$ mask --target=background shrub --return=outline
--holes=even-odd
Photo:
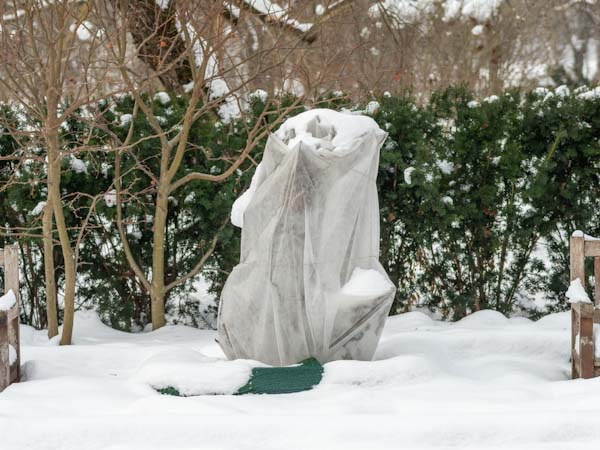
[[[428,308],[446,318],[457,319],[477,309],[491,308],[507,314],[534,316],[567,308],[563,297],[568,281],[568,239],[572,231],[579,228],[600,236],[600,90],[558,88],[553,91],[541,88],[525,93],[512,91],[478,100],[465,88],[457,87],[434,93],[425,105],[410,95],[392,97],[386,94],[363,106],[349,105],[343,96],[319,99],[320,106],[353,109],[368,113],[390,134],[382,149],[378,183],[381,213],[381,261],[398,288],[392,314],[418,307]],[[81,112],[80,119],[63,124],[60,141],[75,154],[64,161],[63,194],[69,205],[67,220],[74,231],[88,219],[88,231],[80,248],[80,265],[77,298],[80,307],[95,308],[107,323],[124,330],[141,330],[149,321],[149,298],[127,264],[115,224],[115,209],[109,198],[114,185],[112,135],[124,138],[133,103],[126,95]],[[232,202],[248,186],[255,162],[260,161],[262,144],[236,174],[220,184],[193,182],[173,194],[167,227],[165,278],[173,279],[190,270],[199,251],[217,234],[219,238],[215,251],[202,272],[217,298],[226,278],[239,257],[240,231],[228,222]],[[123,156],[123,183],[132,198],[124,207],[128,239],[136,256],[145,267],[150,267],[150,237],[154,204],[152,176],[160,157],[160,148],[142,113],[137,113],[134,146]],[[18,229],[36,229],[40,221],[39,203],[45,199],[43,165],[34,161],[18,167],[9,157],[0,160],[0,176],[6,188],[0,193],[5,242]],[[241,122],[224,123],[208,115],[195,126],[182,170],[223,171],[228,157],[244,146],[246,126]],[[41,241],[33,234],[19,238],[23,267],[23,321],[42,328],[46,324]],[[166,304],[170,321],[204,327],[214,326],[215,304],[208,304],[197,294],[198,283],[192,280],[172,290]],[[187,99],[171,95],[170,101],[153,101],[154,114],[173,127],[180,121]],[[11,155],[17,147],[36,155],[36,144],[23,138],[17,141],[4,129],[0,135],[0,154]],[[31,125],[26,114],[6,105],[1,108],[4,121],[19,130]],[[243,120],[252,123],[265,108],[262,97],[255,97]],[[90,128],[84,117],[101,117],[106,126]],[[57,251],[57,282],[61,286],[61,265]],[[294,99],[285,97],[274,101],[288,104]],[[147,171],[140,170],[136,162],[145,161]],[[74,153],[85,146],[86,152]]]

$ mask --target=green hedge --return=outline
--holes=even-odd
[[[398,289],[392,314],[418,306],[430,308],[453,320],[479,308],[492,308],[508,314],[518,313],[533,316],[566,308],[563,296],[568,280],[568,237],[575,228],[585,229],[588,234],[600,234],[600,89],[569,90],[565,86],[552,91],[541,89],[528,93],[510,92],[480,100],[462,87],[436,93],[422,106],[411,95],[378,98],[366,109],[390,135],[382,150],[378,183],[381,212],[381,260]],[[97,309],[105,321],[120,329],[142,328],[148,321],[149,299],[134,277],[123,256],[116,227],[111,225],[116,210],[101,200],[90,219],[91,228],[81,249],[79,304]],[[252,168],[249,161],[236,176],[220,184],[194,182],[178,191],[172,200],[167,224],[167,279],[172,279],[192,267],[199,253],[228,216],[233,201],[248,184]],[[69,158],[64,161],[63,189],[70,206],[67,218],[75,229],[85,217],[93,197],[111,190],[113,153],[101,151],[113,145],[105,132],[72,119],[63,126],[61,139],[65,148],[91,147],[93,151],[78,155],[87,168],[78,172]],[[145,160],[148,171],[155,172],[160,150],[143,116],[138,115],[133,142],[139,142],[124,158],[125,187],[140,195],[125,207],[132,248],[144,267],[150,267],[151,248],[149,242],[153,210],[152,181],[146,172],[134,169],[134,160]],[[220,172],[226,163],[219,156],[233,157],[245,145],[245,124],[252,123],[265,106],[256,97],[245,117],[238,122],[222,124],[216,116],[205,116],[197,123],[190,138],[190,149],[182,171],[196,170]],[[39,224],[40,216],[31,212],[45,196],[43,159],[23,165],[9,158],[0,160],[0,175],[4,188],[0,193],[0,203],[5,227],[24,227]],[[43,327],[44,293],[41,241],[33,236],[20,240],[24,262],[23,320]],[[219,231],[221,239],[205,273],[217,294],[239,255],[239,230],[229,224]],[[211,314],[193,295],[194,285],[189,282],[174,291],[166,304],[171,320],[203,327]],[[128,128],[121,126],[122,116],[131,112],[132,100],[126,96],[99,104],[93,111],[80,112],[80,116],[101,116],[112,132],[124,136]],[[166,125],[179,123],[187,98],[172,96],[169,102],[147,99]],[[44,157],[42,149],[20,136],[18,144],[6,131],[0,133],[0,155],[8,156],[17,148],[28,146],[27,153]],[[21,129],[33,127],[22,110],[17,114],[6,104],[1,111],[4,119]],[[351,107],[343,97],[322,98],[321,107]],[[544,309],[531,303],[536,296],[545,300]],[[60,284],[60,254],[57,248],[58,278]],[[253,158],[260,161],[261,149],[256,149]]]
[[[564,86],[552,91],[538,89],[530,93],[511,92],[478,100],[464,88],[453,88],[434,94],[426,106],[417,106],[411,96],[381,99],[374,118],[391,134],[382,151],[378,183],[382,217],[382,261],[398,288],[394,312],[401,312],[417,304],[442,312],[442,316],[457,319],[477,309],[491,308],[507,314],[522,313],[535,316],[547,311],[563,310],[566,305],[563,297],[568,281],[568,237],[574,229],[581,228],[592,234],[600,232],[600,90],[581,89],[571,92]],[[537,297],[545,300],[543,309],[531,301]]]

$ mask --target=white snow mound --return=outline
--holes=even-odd
[[[421,383],[432,380],[440,372],[432,361],[422,356],[404,355],[388,359],[376,361],[363,361],[341,360],[328,363],[324,366],[323,386],[334,385],[348,385],[364,387],[373,387],[380,386],[386,389],[396,386],[402,387],[410,383]]]
[[[455,326],[459,327],[476,328],[482,328],[502,326],[507,326],[508,320],[502,313],[491,310],[481,310],[467,316],[456,322]]]
[[[135,381],[145,383],[156,389],[161,389],[174,386],[183,396],[192,396],[210,394],[232,394],[248,382],[253,367],[260,366],[258,362],[243,360],[225,361],[221,359],[211,358],[192,350],[183,348],[159,353],[154,355],[142,363],[136,374],[131,378]]]
[[[314,109],[302,113],[285,121],[274,135],[286,143],[291,150],[301,142],[317,150],[322,149],[343,153],[351,149],[356,141],[370,132],[382,132],[376,122],[371,117],[326,109]]]
[[[446,448],[478,450],[516,449],[521,450],[596,450],[600,437],[597,425],[600,412],[600,379],[570,380],[571,355],[570,312],[551,314],[535,322],[507,319],[504,325],[474,328],[432,319],[418,311],[388,318],[373,362],[337,361],[326,364],[323,381],[313,390],[291,395],[208,395],[184,399],[156,393],[144,380],[179,383],[179,369],[190,393],[201,391],[195,384],[203,382],[233,390],[233,378],[240,379],[249,369],[226,362],[215,341],[216,332],[177,325],[146,333],[125,333],[109,329],[90,313],[76,314],[75,346],[50,345],[45,331],[21,325],[21,352],[24,382],[14,384],[0,394],[0,411],[9,411],[0,421],[1,449],[71,450],[92,449],[189,449],[201,442],[202,448],[275,450],[290,442],[293,449],[396,449],[429,450]],[[74,426],[50,439],[66,422]],[[192,372],[194,364],[208,373]],[[484,313],[474,317],[492,317]],[[231,364],[223,368],[216,363]]]
[[[565,294],[569,301],[569,303],[579,303],[577,302],[586,303],[592,303],[582,284],[581,279],[577,278],[571,282],[567,291]]]
[[[15,348],[11,345],[9,345],[9,365],[12,366],[17,360],[17,353]]]
[[[309,147],[315,151],[328,151],[343,154],[352,149],[357,140],[371,132],[378,133],[384,133],[373,119],[367,116],[345,112],[340,112],[328,109],[313,109],[286,120],[275,133],[275,136],[284,142],[291,151],[301,144]],[[243,229],[243,214],[253,198],[261,176],[261,164],[258,164],[248,189],[234,202],[231,212],[231,220],[233,225]]]
[[[8,289],[10,290],[0,298],[0,311],[7,311],[11,309],[15,304],[16,302],[16,298],[14,293],[12,289]]]
[[[392,333],[411,330],[415,330],[423,328],[433,327],[437,326],[440,322],[434,320],[426,314],[420,311],[412,311],[409,312],[390,317],[387,319],[384,330],[384,333]]]
[[[349,281],[341,289],[342,293],[346,295],[359,296],[376,296],[384,294],[393,288],[393,287],[383,274],[376,270],[368,269],[355,268]]]

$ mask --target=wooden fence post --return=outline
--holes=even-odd
[[[10,383],[9,349],[8,342],[8,315],[6,311],[0,311],[0,391],[4,390]]]
[[[572,374],[572,379],[578,378],[580,376],[579,371],[579,364],[580,356],[578,346],[576,349],[576,336],[578,332],[579,328],[579,321],[580,319],[578,309],[574,303],[571,307],[571,352]]]
[[[585,242],[583,234],[582,232],[580,236],[576,231],[570,239],[570,282],[578,278],[581,280],[583,286],[585,286]]]
[[[581,232],[574,232],[570,239],[570,282],[578,278],[585,286],[585,245],[584,234]],[[581,332],[581,328],[582,317],[576,311],[576,304],[571,304],[571,342],[572,378],[581,377],[583,373],[578,373],[577,360],[584,361],[579,347],[575,350],[576,344],[576,336]],[[580,348],[581,346],[581,335],[580,337]]]
[[[594,377],[594,348],[593,325],[594,305],[589,303],[580,303],[579,344],[580,373],[579,376],[585,379]]]
[[[594,276],[595,280],[594,297],[595,306],[600,308],[600,257],[596,256],[595,258],[594,256]]]
[[[4,247],[4,254],[5,288],[5,292],[8,292],[10,288],[15,295],[17,307],[17,311],[20,311],[19,280],[18,247],[17,243]],[[9,344],[13,346],[17,354],[17,379],[20,379],[20,344],[19,327],[20,319],[18,313],[15,317],[13,317],[7,325],[9,330],[8,340]]]

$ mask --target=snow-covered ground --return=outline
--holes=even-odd
[[[120,449],[211,449],[322,449],[439,449],[443,448],[494,449],[597,449],[600,445],[600,379],[569,381],[569,319],[566,313],[548,316],[535,323],[523,318],[508,319],[498,313],[484,310],[453,324],[434,321],[422,313],[414,312],[389,318],[374,362],[340,361],[326,364],[323,382],[312,391],[287,395],[208,395],[184,398],[159,395],[145,382],[188,383],[191,390],[230,391],[247,378],[252,362],[224,362],[213,332],[173,325],[151,333],[129,334],[108,329],[92,313],[77,313],[74,346],[60,347],[26,326],[22,330],[25,382],[14,384],[0,394],[0,449],[27,449]]]

